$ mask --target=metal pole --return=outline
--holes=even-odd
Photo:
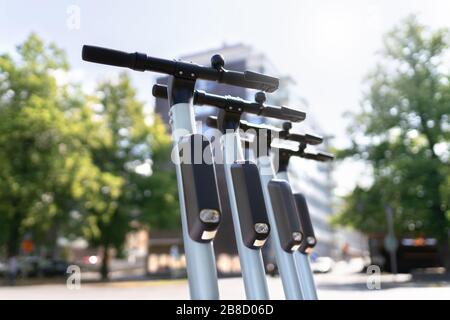
[[[266,155],[267,156],[261,156],[257,158],[257,162],[259,169],[263,192],[269,220],[271,227],[271,233],[269,237],[271,242],[271,246],[275,249],[277,264],[282,282],[286,299],[293,300],[301,300],[303,297],[301,289],[297,275],[292,253],[289,253],[283,250],[280,243],[278,231],[274,214],[272,206],[268,189],[268,183],[274,176],[274,171],[270,157]]]
[[[267,284],[261,250],[259,249],[251,249],[245,246],[242,237],[239,217],[232,178],[231,169],[231,165],[237,160],[243,159],[243,154],[239,132],[223,134],[220,139],[223,157],[226,182],[229,196],[237,247],[239,255],[243,280],[247,299],[254,300],[268,300],[269,296]]]
[[[397,274],[397,255],[396,253],[398,245],[395,237],[394,226],[393,211],[391,206],[387,205],[385,209],[387,223],[388,233],[387,237],[388,237],[390,244],[388,248],[387,248],[389,252],[390,256],[390,259],[391,271],[394,276]]]
[[[295,251],[293,254],[293,258],[295,262],[295,266],[299,282],[303,296],[305,300],[318,300],[316,289],[308,255],[305,254],[299,251]],[[283,179],[289,182],[287,171],[278,171],[277,178]]]
[[[212,243],[203,243],[197,242],[191,239],[188,233],[188,229],[181,173],[181,168],[177,160],[176,168],[182,228],[189,286],[191,299],[200,300],[215,300],[219,299],[219,293],[217,279],[217,271]],[[173,105],[170,110],[173,141],[176,157],[178,157],[178,149],[177,145],[179,140],[183,135],[195,133],[195,121],[192,103],[179,103]]]

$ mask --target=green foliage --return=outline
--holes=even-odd
[[[383,60],[367,78],[367,88],[361,105],[362,111],[352,115],[352,125],[349,129],[353,140],[352,147],[339,152],[340,158],[356,157],[366,162],[373,170],[373,184],[368,188],[357,187],[345,199],[345,205],[341,213],[335,217],[334,222],[350,226],[367,233],[385,231],[385,209],[388,205],[393,208],[397,232],[410,235],[425,234],[446,240],[450,221],[449,155],[450,129],[449,121],[450,109],[450,73],[445,61],[449,53],[449,32],[444,29],[433,31],[420,24],[412,15],[386,35],[384,42]]]
[[[100,233],[87,235],[93,244],[112,245],[118,248],[123,244],[125,236],[132,226],[139,225],[143,222],[151,227],[166,228],[178,226],[178,204],[176,194],[176,178],[173,168],[168,168],[171,146],[170,137],[165,130],[165,126],[157,116],[153,120],[153,124],[149,125],[149,117],[144,111],[144,105],[136,99],[136,94],[126,74],[121,74],[117,82],[107,81],[100,84],[97,90],[98,102],[96,106],[96,115],[102,122],[103,130],[109,133],[111,143],[95,145],[91,149],[95,163],[102,171],[107,172],[122,179],[120,194],[111,215],[105,217],[103,211],[94,211],[90,218],[96,221]]]
[[[142,218],[143,222],[151,227],[163,229],[173,229],[181,227],[179,213],[178,190],[177,186],[175,169],[170,157],[172,149],[172,140],[166,131],[166,126],[159,116],[155,116],[153,120],[148,137],[148,142],[151,146],[152,172],[151,179],[144,177],[138,182],[137,189],[144,190],[143,196],[141,198],[139,204],[141,208],[145,208]]]
[[[70,163],[83,159],[87,171],[94,168],[88,152],[78,140],[76,132],[84,130],[81,123],[74,123],[69,115],[64,112],[65,97],[69,88],[58,86],[54,74],[56,70],[68,70],[64,54],[53,45],[47,46],[33,33],[17,50],[19,58],[17,62],[9,55],[1,55],[0,60],[0,187],[0,215],[2,230],[0,241],[6,244],[8,254],[17,254],[20,241],[25,231],[34,230],[37,241],[53,227],[53,222],[60,213],[56,197],[58,192],[64,191],[64,195],[68,194],[66,190],[76,187],[70,177],[76,173],[76,166]],[[89,179],[95,179],[92,175]]]
[[[17,55],[0,55],[0,247],[4,246],[8,255],[18,254],[20,242],[26,233],[31,233],[35,242],[39,245],[54,247],[58,236],[72,237],[83,236],[94,246],[121,248],[126,234],[133,227],[144,227],[173,228],[179,225],[175,174],[170,162],[171,138],[165,130],[165,126],[157,116],[149,123],[152,116],[144,113],[144,105],[136,99],[136,95],[127,76],[123,73],[117,82],[108,81],[99,85],[96,96],[86,96],[78,85],[57,83],[57,73],[64,75],[69,69],[64,53],[53,44],[47,45],[33,33],[17,50]]]

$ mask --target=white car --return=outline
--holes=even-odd
[[[7,264],[2,262],[0,262],[0,276],[2,275],[6,275],[7,271]]]
[[[335,261],[329,257],[319,257],[312,261],[311,264],[311,268],[314,273],[326,273],[331,272],[335,264]]]

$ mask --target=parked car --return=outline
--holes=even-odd
[[[64,276],[66,275],[66,271],[69,265],[66,261],[59,259],[46,259],[41,257],[35,256],[27,256],[25,257],[20,257],[18,260],[18,275],[22,277],[43,277]]]
[[[66,274],[67,268],[69,267],[69,263],[63,260],[53,259],[49,260],[44,260],[41,264],[39,270],[40,275],[44,276],[44,277],[65,276]]]
[[[32,277],[36,277],[39,275],[39,271],[41,260],[43,258],[41,258],[37,256],[23,256],[25,257],[20,257],[17,259],[18,265],[18,276],[27,278]]]
[[[8,267],[7,269],[7,264],[5,262],[1,262],[0,260],[0,276],[6,276],[7,271]]]
[[[332,258],[328,257],[318,257],[312,261],[311,262],[311,268],[314,273],[326,273],[331,272],[335,264],[335,262]]]

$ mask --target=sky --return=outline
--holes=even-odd
[[[92,85],[97,81],[116,74],[119,69],[81,62],[81,48],[83,44],[91,44],[129,51],[140,51],[152,56],[172,58],[229,44],[244,43],[265,54],[281,73],[290,75],[296,82],[299,94],[308,100],[314,118],[327,133],[335,136],[334,143],[337,147],[345,147],[349,141],[346,133],[347,121],[342,114],[348,111],[358,111],[363,87],[363,79],[379,60],[383,34],[411,13],[417,14],[421,22],[434,28],[450,27],[450,0],[342,0],[338,1],[328,0],[193,0],[189,1],[177,0],[79,1],[51,0],[31,1],[18,0],[12,1],[0,0],[0,52],[11,51],[33,31],[47,41],[53,41],[66,50],[72,69],[71,78]],[[335,175],[338,194],[344,194],[366,178],[367,174],[363,166],[348,161],[338,166]],[[141,99],[152,104],[151,87],[156,74],[130,72]]]

